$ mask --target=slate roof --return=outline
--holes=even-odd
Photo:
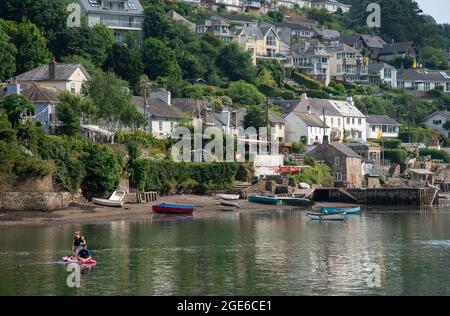
[[[329,115],[332,116],[342,116],[340,112],[328,101],[330,100],[322,99],[308,98],[299,102],[297,106],[293,109],[294,112],[298,112],[303,113],[308,112],[308,105],[310,110],[313,114],[319,115],[323,115],[323,110],[325,110],[325,116]]]
[[[82,64],[70,63],[56,63],[56,77],[53,81],[67,81],[73,74],[79,67],[84,75],[90,80],[90,76]],[[50,81],[49,70],[49,64],[45,64],[36,68],[24,73],[15,77],[19,81]]]
[[[394,69],[396,68],[386,63],[380,62],[369,63],[368,68],[369,74],[375,74],[375,75],[379,73],[383,68],[387,68]]]
[[[327,29],[323,29],[315,28],[314,31],[321,37],[326,40],[331,40],[340,38],[340,32],[336,30]]]
[[[209,108],[208,104],[205,100],[189,98],[172,98],[171,103],[172,105],[182,112],[187,114],[191,116],[199,117],[205,112],[209,110]]]
[[[296,116],[300,118],[307,126],[318,127],[324,127],[324,122],[321,120],[319,116],[312,114],[306,113],[294,112]],[[330,127],[327,125],[325,125],[326,129]]]
[[[450,82],[450,71],[429,70],[423,69],[419,70],[409,69],[399,70],[397,74],[397,80],[412,81],[441,81]]]
[[[285,123],[285,120],[279,116],[271,112],[269,112],[269,121],[272,123]]]
[[[84,9],[88,12],[93,12],[97,13],[110,14],[131,15],[135,16],[136,15],[144,15],[144,10],[139,0],[127,0],[126,2],[133,4],[136,8],[136,10],[131,10],[131,8],[127,6],[125,11],[123,10],[113,10],[108,8],[110,7],[104,7],[100,4],[101,0],[80,0],[81,3]],[[97,3],[97,5],[94,4]]]
[[[369,48],[384,48],[387,44],[382,38],[376,35],[372,35],[360,34],[361,38],[366,44]]]
[[[383,49],[380,53],[380,55],[392,55],[406,53],[412,47],[414,43],[411,41],[407,42],[401,42],[389,44],[383,48]]]
[[[339,43],[341,44],[330,46],[326,49],[331,52],[345,52],[358,54],[362,53],[360,51],[344,43]]]
[[[354,47],[358,42],[361,38],[361,36],[359,35],[341,35],[341,42],[347,45]]]
[[[284,27],[296,30],[298,30],[313,31],[313,29],[309,26],[302,24],[290,22],[272,22],[273,25],[279,27]]]
[[[215,14],[213,15],[219,16],[230,21],[236,21],[253,22],[258,22],[258,20],[251,16],[244,15],[230,14]]]
[[[386,115],[368,115],[367,118],[367,123],[374,125],[391,125],[400,126],[400,124],[398,122]]]
[[[343,143],[335,142],[331,142],[327,144],[344,154],[345,156],[350,157],[360,158],[361,157],[350,148],[344,144]]]
[[[365,118],[365,115],[358,110],[356,106],[352,105],[351,103],[347,101],[333,100],[326,100],[331,103],[342,116],[349,117],[356,117]]]
[[[45,87],[35,82],[31,82],[27,83],[20,83],[21,92],[20,94],[28,98],[31,102],[36,103],[42,103],[59,102],[59,98],[62,91],[58,89],[54,88]],[[0,99],[6,95],[6,87],[0,89]]]
[[[430,119],[428,118],[432,117],[437,114],[440,114],[444,116],[449,119],[450,119],[450,111],[437,111],[429,115],[426,119]]]
[[[292,112],[295,107],[299,104],[300,100],[290,100],[274,99],[270,99],[270,103],[280,107],[281,110],[284,116]]]
[[[147,99],[148,104],[147,111],[153,116],[159,118],[182,119],[184,113],[175,107],[164,102],[158,99]],[[136,96],[135,95],[134,100],[136,105],[144,109],[144,97]]]

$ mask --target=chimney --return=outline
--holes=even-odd
[[[348,96],[347,98],[347,102],[348,102],[352,105],[354,105],[354,101],[352,96]]]
[[[306,93],[303,93],[301,97],[301,101],[307,100],[308,98]]]
[[[52,56],[52,59],[49,64],[49,79],[51,80],[55,80],[56,78],[56,61],[54,56]]]
[[[308,104],[307,109],[308,114],[312,114],[312,112],[310,107]]]
[[[6,94],[21,94],[21,86],[17,81],[16,77],[15,77],[9,82],[8,82],[6,90]]]
[[[158,99],[163,102],[169,105],[171,105],[171,93],[168,91],[163,87],[155,87],[152,91],[150,97],[152,99]]]

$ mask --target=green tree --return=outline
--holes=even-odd
[[[144,42],[143,51],[143,56],[144,70],[150,79],[156,79],[160,77],[181,78],[181,70],[176,60],[175,53],[161,41],[155,38],[149,38]]]
[[[421,50],[421,52],[420,57],[425,67],[432,69],[443,70],[448,69],[448,57],[446,53],[441,49],[432,47],[426,47]]]
[[[266,112],[263,107],[254,105],[247,108],[247,111],[244,117],[244,126],[245,128],[252,127],[258,128],[267,126],[267,116]]]
[[[79,134],[81,127],[81,120],[83,114],[87,115],[89,113],[93,112],[93,105],[90,100],[79,95],[75,95],[69,92],[65,92],[61,95],[59,105],[58,103],[57,114],[58,120],[62,122],[62,126],[58,127],[58,133],[63,134],[70,136],[74,136]]]
[[[252,60],[250,53],[243,50],[240,47],[237,43],[231,43],[221,47],[217,60],[217,65],[223,74],[228,77],[231,81],[235,81],[242,80],[249,82],[254,82],[256,74],[256,67],[253,65]]]
[[[265,68],[261,70],[256,79],[256,85],[259,91],[260,91],[264,94],[269,97],[276,97],[280,96],[280,91],[277,87],[275,80],[274,80],[270,71]]]
[[[34,105],[24,96],[16,94],[9,94],[0,101],[0,113],[4,113],[11,124],[13,128],[17,128],[21,124],[21,119],[25,111],[28,110],[31,112],[34,111]]]
[[[247,83],[243,81],[234,82],[230,83],[229,87],[225,90],[225,94],[231,98],[235,104],[243,106],[248,105],[258,105],[264,102],[265,96],[260,92],[258,90],[254,85]]]
[[[16,70],[15,57],[17,53],[17,50],[15,46],[12,42],[9,36],[4,32],[0,25],[0,66],[1,64],[0,71],[0,82],[1,82],[13,76]]]
[[[109,54],[104,67],[105,71],[111,71],[118,75],[122,79],[128,81],[130,85],[136,93],[139,91],[139,80],[143,72],[143,65],[140,57],[137,52],[130,49],[123,45],[114,44]]]

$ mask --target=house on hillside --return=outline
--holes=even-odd
[[[365,49],[368,51],[370,59],[374,60],[378,59],[379,54],[384,48],[387,44],[382,38],[376,35],[360,34],[354,35],[341,35],[341,42],[349,46],[361,51]]]
[[[177,108],[172,105],[171,100],[171,93],[164,89],[160,88],[157,90],[152,91],[151,96],[145,100],[144,97],[136,96],[134,97],[134,101],[139,112],[144,115],[147,121],[147,129],[157,138],[169,138],[176,127],[181,122],[185,115]]]
[[[226,11],[231,12],[241,12],[244,10],[245,6],[245,1],[243,0],[203,0],[202,2],[206,4],[210,7],[215,11],[217,11],[220,9],[226,9]]]
[[[380,135],[383,138],[399,138],[399,129],[401,125],[393,119],[386,115],[367,115],[367,138],[372,140],[379,139]]]
[[[249,15],[236,14],[224,13],[216,13],[218,14],[214,14],[210,17],[213,19],[223,19],[231,25],[235,26],[250,27],[258,27],[258,23],[259,21],[253,17]]]
[[[41,123],[44,132],[48,133],[54,129],[57,125],[56,110],[57,105],[59,102],[59,98],[62,91],[53,87],[47,87],[35,82],[27,82],[21,83],[13,80],[6,84],[6,88],[0,89],[0,99],[10,94],[19,94],[24,96],[34,104],[34,113],[24,113],[24,116],[31,117],[33,120]]]
[[[450,112],[448,111],[437,111],[427,117],[425,121],[426,126],[429,128],[438,132],[445,137],[449,138],[449,130],[448,130],[444,128],[444,124],[448,121],[450,121]]]
[[[397,88],[397,75],[398,71],[392,66],[388,64],[381,62],[374,62],[369,64],[368,68],[369,76],[369,83],[372,84],[379,85],[384,83],[385,84],[392,88]]]
[[[139,0],[123,0],[119,1],[113,0],[80,0],[82,12],[87,19],[88,25],[92,27],[97,24],[102,24],[111,29],[117,42],[120,43],[124,42],[126,32],[136,32],[141,39],[143,36],[143,24],[145,16],[144,9]]]
[[[330,29],[319,28],[315,28],[313,29],[315,33],[314,38],[328,45],[337,45],[340,43],[340,39],[341,35],[339,31]]]
[[[389,61],[398,58],[402,58],[417,59],[417,51],[414,42],[408,41],[410,42],[403,42],[393,43],[385,45],[378,55],[378,59],[382,61]]]
[[[402,70],[399,70],[397,74],[397,88],[402,89],[416,91],[424,93],[431,90],[435,89],[439,87],[443,89],[444,92],[450,93],[450,71],[445,70],[441,71],[437,70],[417,69],[406,69]]]
[[[279,8],[287,8],[292,9],[296,7],[296,6],[300,8],[308,8],[308,9],[312,7],[311,5],[311,1],[299,0],[280,0],[276,2],[276,7]]]
[[[342,13],[346,13],[350,11],[351,5],[347,5],[340,2],[336,0],[326,0],[328,1],[320,0],[312,0],[311,7],[314,8],[327,10],[329,12],[334,13],[338,11],[339,9]]]
[[[305,141],[307,146],[317,145],[321,143],[325,135],[329,136],[329,126],[324,123],[318,115],[308,113],[296,112],[292,112],[285,117],[286,123],[286,138],[288,143],[296,143],[300,141]]]
[[[326,85],[330,83],[331,78],[330,71],[330,59],[333,55],[326,50],[323,44],[316,40],[311,40],[311,41],[299,44],[292,45],[292,58],[294,67],[300,70],[304,74]]]
[[[361,84],[368,84],[368,61],[361,53],[361,52],[345,44],[341,44],[328,47],[327,51],[331,53],[330,62],[330,73],[331,79],[340,82],[345,82]]]
[[[360,156],[351,149],[342,143],[329,141],[328,136],[324,136],[322,144],[319,145],[306,155],[317,160],[323,161],[329,165],[332,169],[336,187],[353,188],[358,188],[362,187],[362,160]]]
[[[58,63],[53,59],[47,64],[45,64],[17,76],[14,78],[20,83],[26,83],[35,82],[44,87],[55,88],[64,91],[69,91],[73,93],[80,93],[82,85],[85,81],[89,80],[90,76],[83,65],[74,63]],[[13,81],[13,78],[9,79]]]
[[[304,40],[308,40],[312,38],[315,34],[314,30],[310,26],[306,26],[302,24],[295,23],[289,22],[270,22],[274,26],[275,30],[279,37],[282,42],[289,45],[293,42]]]

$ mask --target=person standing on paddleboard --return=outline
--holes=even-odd
[[[81,235],[82,234],[78,231],[74,233],[74,241],[72,247],[72,257],[76,259],[80,251],[83,247],[87,245],[85,238]]]

